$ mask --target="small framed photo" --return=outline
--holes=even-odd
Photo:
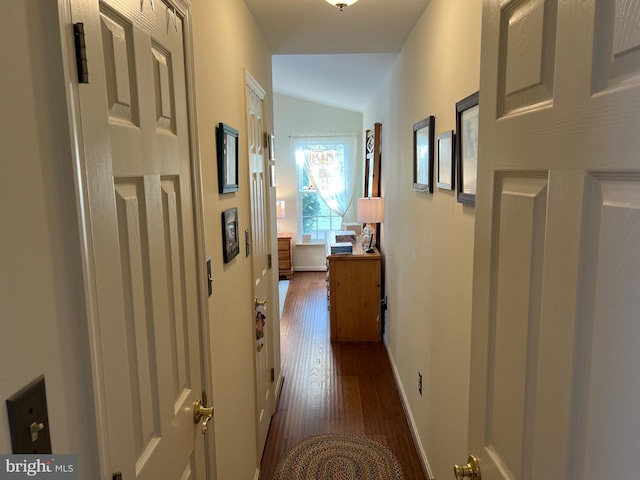
[[[454,145],[454,135],[453,131],[447,131],[438,135],[438,163],[436,183],[439,189],[452,190],[455,183],[455,178],[454,174],[455,170],[455,166],[453,157]]]
[[[475,205],[477,181],[478,135],[479,105],[479,92],[477,92],[456,103],[456,129],[457,129],[455,150],[456,158],[456,165],[458,174],[457,191],[457,201],[464,204],[471,205]]]
[[[413,171],[413,188],[419,192],[433,193],[434,144],[435,116],[430,116],[413,125],[414,166]]]
[[[217,128],[217,145],[218,167],[219,193],[227,193],[239,191],[238,176],[238,131],[221,122]]]
[[[265,145],[267,149],[268,154],[268,158],[271,162],[276,160],[275,153],[275,142],[274,135],[267,132],[265,132]]]
[[[238,211],[237,207],[235,207],[222,212],[222,223],[223,245],[223,253],[224,263],[229,263],[233,258],[239,254],[238,223]]]

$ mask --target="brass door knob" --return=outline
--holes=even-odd
[[[208,425],[209,421],[213,418],[214,411],[214,407],[206,407],[207,399],[206,393],[203,390],[202,394],[203,400],[197,400],[194,404],[194,411],[193,415],[194,423],[196,424],[200,423],[200,419],[204,419],[202,426],[202,434],[206,435],[208,431]]]
[[[479,461],[475,456],[471,455],[468,459],[469,463],[466,465],[454,465],[454,474],[457,480],[461,480],[465,478],[469,478],[472,480],[481,480],[481,475]]]

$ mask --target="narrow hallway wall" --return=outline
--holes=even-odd
[[[254,365],[253,347],[255,334],[253,302],[251,282],[252,275],[251,258],[244,255],[244,229],[251,229],[249,197],[249,169],[247,163],[245,84],[244,69],[248,71],[267,92],[265,127],[273,132],[273,104],[271,78],[271,54],[244,2],[235,0],[193,0],[193,18],[196,88],[205,213],[205,239],[207,254],[212,260],[213,294],[209,299],[210,342],[213,355],[213,392],[209,395],[215,407],[215,434],[218,480],[244,480],[253,478],[259,463],[256,452]],[[220,121],[239,130],[239,192],[218,194],[215,130]],[[227,264],[223,264],[222,251],[221,212],[232,207],[238,207],[240,243],[240,254]],[[274,302],[278,300],[277,269],[272,269]],[[279,375],[279,342],[274,347],[277,353],[276,375]],[[272,228],[275,245],[275,213]],[[272,325],[278,331],[277,320]]]
[[[364,113],[364,129],[378,122],[382,122],[382,194],[385,199],[385,219],[382,231],[385,258],[386,288],[389,304],[385,341],[398,374],[419,442],[433,475],[438,478],[450,478],[452,465],[467,460],[467,429],[469,393],[469,356],[471,329],[471,299],[474,217],[474,208],[457,203],[455,192],[434,188],[433,195],[412,190],[413,162],[412,125],[430,115],[435,116],[435,135],[455,128],[455,103],[479,89],[480,62],[481,0],[432,0],[405,45],[403,51],[386,81]],[[423,374],[423,396],[418,393],[418,370]]]

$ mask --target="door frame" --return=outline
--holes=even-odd
[[[74,0],[57,0],[58,7],[66,101],[73,167],[83,280],[83,291],[87,319],[86,324],[79,325],[88,344],[80,346],[88,366],[85,381],[85,391],[95,416],[84,420],[91,436],[90,440],[96,450],[94,458],[97,462],[91,475],[99,468],[100,478],[110,480],[112,475],[109,463],[110,451],[106,429],[107,421],[104,397],[103,366],[98,317],[96,275],[93,263],[93,238],[91,228],[84,150],[84,141],[81,125],[80,101],[75,58],[75,47],[73,30],[72,7]],[[187,0],[162,0],[176,9],[183,22],[186,97],[189,132],[189,143],[194,213],[196,266],[202,388],[213,398],[212,372],[208,299],[204,220],[204,204],[202,178],[202,165],[200,153],[196,99],[191,1]],[[211,432],[205,438],[206,479],[216,480],[215,451],[215,433]],[[88,67],[91,74],[91,63],[89,58]],[[216,428],[214,421],[209,430]]]

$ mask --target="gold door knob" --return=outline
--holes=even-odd
[[[475,456],[471,455],[468,459],[469,463],[466,465],[454,465],[454,474],[457,480],[461,480],[464,478],[469,478],[473,480],[481,480],[481,475],[479,461]]]
[[[266,297],[262,300],[258,300],[256,296],[254,299],[254,303],[255,307],[256,308],[260,306],[265,306],[267,302],[267,298]]]
[[[202,394],[203,400],[197,400],[194,404],[194,413],[193,415],[194,423],[197,424],[204,418],[202,425],[202,434],[205,435],[207,434],[209,421],[213,418],[214,411],[214,407],[206,407],[207,399],[206,393],[203,390]]]

